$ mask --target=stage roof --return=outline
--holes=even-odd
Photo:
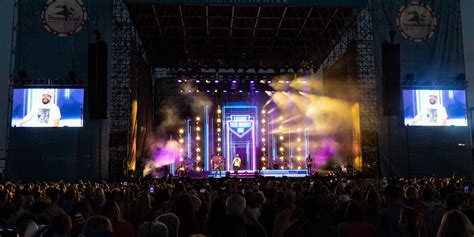
[[[151,66],[164,68],[183,67],[207,67],[214,68],[239,67],[243,68],[256,67],[280,68],[285,67],[300,67],[317,68],[328,55],[331,50],[339,40],[341,35],[354,19],[355,11],[366,3],[366,0],[332,1],[313,0],[308,6],[302,6],[303,0],[261,0],[270,4],[262,5],[252,5],[255,1],[219,0],[217,4],[198,4],[203,3],[217,2],[197,0],[178,1],[186,4],[170,4],[171,0],[162,1],[142,0],[126,0],[130,15],[145,48]],[[294,2],[294,6],[283,6],[283,1],[287,4]],[[345,7],[337,6],[336,4],[344,5]]]

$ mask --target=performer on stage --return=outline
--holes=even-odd
[[[233,160],[232,164],[233,164],[234,173],[236,174],[236,177],[238,177],[238,171],[241,165],[241,157],[240,159],[239,154],[236,154],[236,155]]]
[[[311,176],[312,172],[312,164],[313,160],[310,154],[309,154],[307,158],[306,159],[308,174],[309,175]]]
[[[187,172],[186,161],[186,157],[184,157],[180,159],[180,161],[177,171],[178,176],[181,177],[185,177],[185,176]]]
[[[219,173],[219,177],[221,177],[222,171],[224,167],[224,161],[222,156],[218,154],[216,156],[215,154],[211,160],[212,162],[212,167],[215,172],[215,176],[217,176],[217,173]]]

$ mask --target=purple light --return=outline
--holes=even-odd
[[[180,83],[182,83],[182,80],[180,79],[177,81]]]
[[[285,81],[286,84],[289,84],[289,81]]]
[[[236,82],[236,80],[234,80],[231,82],[235,84]]]
[[[259,93],[258,89],[256,92],[255,90],[255,93]]]
[[[239,93],[242,93],[244,91],[240,90],[239,89]]]
[[[251,84],[255,83],[253,82],[255,81],[250,81]]]
[[[223,90],[224,93],[227,93],[227,90]]]
[[[200,80],[196,80],[196,83],[200,83]]]
[[[207,93],[210,93],[210,90],[206,90]]]
[[[217,80],[214,81],[216,84],[220,82]]]
[[[267,81],[268,84],[271,84],[272,81]]]

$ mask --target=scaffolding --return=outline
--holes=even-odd
[[[357,62],[360,108],[360,113],[362,145],[363,167],[364,171],[375,173],[377,172],[378,152],[378,140],[379,118],[378,111],[380,111],[379,107],[377,91],[377,85],[375,69],[375,63],[373,43],[373,31],[371,14],[368,7],[361,9],[357,17],[356,30]]]
[[[362,147],[363,165],[363,170],[367,172],[376,172],[378,156],[378,141],[377,137],[379,126],[379,115],[378,117],[379,106],[377,100],[375,65],[374,51],[373,46],[373,36],[371,15],[368,7],[358,9],[354,14],[354,18],[348,26],[346,31],[341,34],[339,40],[320,67],[321,70],[336,62],[346,52],[349,42],[356,41],[357,53],[356,57],[357,63],[357,79],[360,107],[360,115],[362,139],[361,143]]]
[[[110,177],[120,176],[125,174],[125,165],[128,153],[129,132],[131,121],[130,101],[131,95],[130,85],[131,77],[131,59],[132,25],[130,21],[127,9],[121,0],[113,0],[113,14],[112,37],[111,50],[112,48],[112,67],[110,87],[110,91],[109,136],[109,151]]]

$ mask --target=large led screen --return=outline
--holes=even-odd
[[[403,92],[404,114],[404,123],[408,126],[467,126],[466,101],[466,94],[464,90],[424,90],[405,89]]]
[[[11,127],[83,127],[84,88],[13,88],[12,114]]]

